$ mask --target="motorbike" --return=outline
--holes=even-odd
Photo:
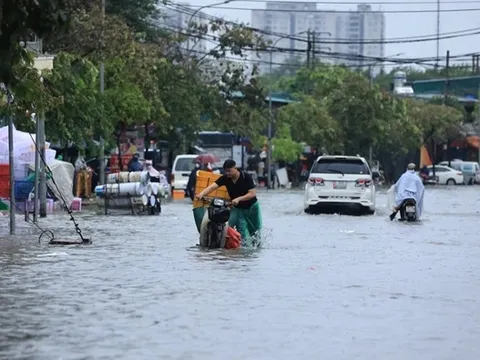
[[[200,246],[204,248],[214,249],[219,248],[225,248],[226,246],[228,226],[227,223],[230,217],[230,202],[220,198],[213,198],[211,199],[204,199],[205,201],[209,201],[209,205],[200,226]]]
[[[417,221],[417,204],[415,199],[411,198],[407,199],[405,199],[401,205],[399,212],[400,212],[400,221],[413,222]]]
[[[438,182],[438,180],[436,176],[434,177],[432,174],[431,176],[426,174],[420,174],[420,176],[424,185],[436,185]]]

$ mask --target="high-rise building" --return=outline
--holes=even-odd
[[[200,11],[195,12],[195,9],[192,9],[188,3],[175,3],[175,7],[160,6],[159,9],[161,12],[159,19],[154,21],[158,25],[164,27],[169,30],[187,34],[189,29],[189,24],[193,22],[199,26],[208,24],[208,16],[204,13]],[[180,46],[186,51],[187,49],[192,52],[192,56],[196,54],[200,57],[207,52],[207,40],[199,38],[200,35],[196,36],[194,35],[187,38],[187,40]]]
[[[336,52],[346,54],[346,59],[341,61],[347,65],[360,68],[365,70],[370,69],[372,74],[377,74],[381,69],[381,60],[384,56],[384,48],[385,18],[383,13],[379,11],[372,11],[371,5],[358,5],[357,11],[348,13],[337,14],[337,38],[346,39],[346,44],[336,44]]]
[[[269,72],[271,55],[272,69],[295,58],[306,61],[307,37],[308,29],[315,34],[315,61],[349,65],[364,68],[371,66],[374,73],[380,70],[374,60],[367,60],[363,58],[379,59],[384,56],[384,44],[367,44],[373,40],[384,41],[385,18],[382,12],[372,10],[370,5],[358,5],[357,10],[349,12],[337,12],[333,11],[319,12],[315,3],[287,2],[267,2],[266,10],[252,10],[252,27],[266,32],[265,39],[274,48],[280,48],[285,50],[275,50],[258,54],[252,54],[252,61],[258,60],[261,72]],[[322,44],[323,39],[326,43]]]

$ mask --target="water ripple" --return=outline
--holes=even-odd
[[[109,216],[87,213],[77,216],[83,233],[95,241],[91,246],[54,247],[37,243],[38,231],[18,219],[18,235],[12,239],[7,236],[7,217],[0,217],[0,359],[17,360],[187,359],[336,359],[443,360],[480,358],[480,316],[477,299],[480,292],[480,249],[478,221],[479,208],[478,189],[473,187],[427,189],[424,220],[413,226],[387,220],[385,193],[379,192],[377,215],[365,217],[331,215],[309,216],[302,213],[302,192],[260,192],[265,220],[265,246],[258,251],[244,250],[203,251],[194,245],[198,239],[188,202],[165,204],[163,215],[156,217]],[[75,236],[66,215],[41,219],[44,226],[56,232],[56,238]]]

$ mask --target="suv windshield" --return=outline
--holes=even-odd
[[[313,167],[311,173],[330,173],[353,174],[370,174],[368,167],[361,160],[351,159],[320,159]]]
[[[174,171],[179,171],[190,172],[195,168],[194,159],[192,158],[178,158],[176,163]]]

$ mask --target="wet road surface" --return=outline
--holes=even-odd
[[[166,204],[160,217],[100,216],[85,214],[77,217],[83,232],[93,237],[94,245],[79,247],[55,247],[35,243],[39,232],[18,220],[19,232],[15,240],[6,239],[8,216],[0,219],[0,359],[71,360],[90,359],[302,359],[480,360],[480,225],[480,187],[454,187],[426,191],[424,219],[421,224],[413,225],[387,221],[386,193],[377,195],[377,214],[372,216],[304,215],[301,192],[273,192],[260,194],[267,240],[264,249],[254,252],[203,252],[194,247],[197,237],[190,206],[186,203]],[[65,216],[47,217],[48,228],[56,231],[57,237],[75,237]]]

